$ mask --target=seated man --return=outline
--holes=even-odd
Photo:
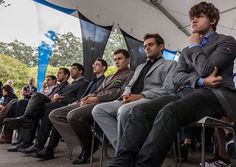
[[[33,94],[37,92],[37,88],[34,86],[34,82],[35,82],[34,78],[30,78],[29,81],[28,85],[27,85],[22,88],[22,92],[21,92],[24,97],[24,99],[30,99],[31,98]]]
[[[145,167],[157,167],[161,166],[168,153],[173,142],[175,140],[178,129],[191,123],[197,121],[206,116],[220,118],[226,116],[236,121],[236,113],[232,111],[236,110],[236,104],[234,99],[236,99],[236,91],[234,87],[232,75],[234,60],[236,56],[236,41],[232,37],[216,33],[216,26],[219,20],[219,11],[212,3],[201,2],[191,8],[189,14],[193,33],[189,38],[189,46],[185,48],[179,58],[177,67],[173,82],[177,85],[186,85],[178,91],[176,95],[167,96],[148,102],[145,104],[136,106],[133,108],[122,137],[116,155],[108,166],[115,167]],[[218,166],[231,166],[228,161],[217,161]],[[209,166],[217,166],[210,162],[205,162]],[[227,159],[227,157],[222,158]]]
[[[49,113],[54,109],[64,106],[73,102],[81,98],[88,84],[88,81],[84,79],[83,75],[84,73],[84,68],[81,64],[77,63],[73,63],[71,67],[71,77],[75,80],[70,84],[66,86],[66,87],[61,84],[57,87],[54,89],[52,93],[50,93],[54,96],[52,98],[50,94],[49,97],[48,97],[40,93],[36,93],[29,102],[27,106],[26,110],[23,116],[22,117],[5,119],[5,124],[14,129],[19,128],[30,128],[33,122],[34,123],[38,124],[37,123],[39,119],[43,119],[48,116]],[[67,84],[67,80],[70,76],[70,72],[69,71],[64,69],[60,69],[58,75],[63,75],[65,71],[66,72],[64,81],[63,82]],[[40,134],[43,139],[41,140],[45,140],[45,136],[48,135],[43,133],[44,134]],[[50,124],[50,121],[47,123]]]
[[[60,137],[60,136],[53,126],[53,128],[52,129],[48,146],[46,150],[41,150],[43,149],[45,144],[52,126],[48,117],[45,117],[41,123],[41,126],[38,132],[39,136],[38,134],[35,141],[35,144],[30,147],[23,150],[21,150],[21,152],[28,153],[36,153],[35,156],[41,158],[45,160],[51,159],[55,156],[52,154],[54,147],[56,147],[59,141]],[[96,78],[89,84],[82,97],[82,98],[93,92],[100,86],[104,79],[105,78],[104,73],[106,71],[107,67],[107,63],[104,59],[99,58],[94,62],[93,69],[94,74],[96,74]],[[63,116],[59,115],[57,116],[60,117],[60,118],[66,116],[67,112],[79,106],[80,99],[77,100],[77,101],[64,107],[62,107],[55,110],[58,110],[65,111],[60,114],[64,114]],[[63,123],[64,122],[60,121],[59,124]],[[71,140],[70,138],[67,140]],[[67,139],[66,137],[65,140]]]
[[[119,49],[114,52],[114,61],[116,66],[118,70],[114,75],[108,76],[97,90],[82,98],[77,108],[73,109],[55,110],[50,114],[50,118],[52,122],[55,126],[67,144],[69,149],[73,148],[74,144],[80,144],[82,148],[82,152],[74,162],[73,160],[73,164],[82,164],[87,162],[91,154],[91,143],[92,138],[91,125],[93,124],[93,120],[91,112],[95,105],[104,102],[110,101],[115,99],[119,97],[123,91],[124,86],[127,85],[133,74],[128,67],[130,62],[130,57],[128,52],[124,49]],[[95,146],[93,152],[94,152],[98,149],[98,145],[99,141],[97,138],[95,141]],[[75,142],[70,142],[72,138]]]
[[[52,91],[55,86],[56,88],[57,80],[56,76],[52,75],[47,75],[44,84],[43,82],[42,90],[41,88],[40,93],[44,94],[48,96]]]
[[[176,63],[175,61],[168,61],[163,59],[162,55],[164,48],[164,41],[159,34],[146,34],[144,38],[144,48],[148,58],[147,62],[142,64],[137,67],[133,76],[130,82],[122,95],[122,99],[117,100],[96,105],[93,110],[92,114],[95,120],[101,128],[114,148],[116,149],[116,146],[119,141],[128,119],[129,112],[132,107],[138,104],[142,104],[155,98],[160,97],[171,94],[174,88],[172,80]]]

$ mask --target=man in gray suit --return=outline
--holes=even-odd
[[[148,58],[147,62],[142,64],[137,67],[133,76],[131,80],[122,95],[120,99],[110,102],[99,104],[94,107],[92,114],[95,120],[102,129],[105,134],[112,145],[115,149],[119,141],[121,136],[128,118],[129,113],[131,108],[138,104],[141,104],[156,98],[171,94],[174,88],[172,80],[175,68],[177,63],[174,61],[170,61],[163,59],[162,55],[164,48],[164,41],[162,37],[158,34],[146,34],[144,38],[144,48]]]
[[[124,89],[124,85],[127,85],[130,80],[133,73],[128,67],[130,62],[130,57],[128,51],[124,49],[119,49],[114,52],[114,61],[118,71],[113,75],[106,77],[103,82],[97,90],[89,94],[81,99],[79,104],[77,104],[77,108],[70,108],[69,105],[67,109],[61,110],[54,110],[49,116],[52,122],[61,135],[65,140],[67,144],[69,149],[73,148],[76,142],[81,145],[82,149],[81,153],[75,161],[73,161],[73,164],[81,164],[86,163],[90,156],[91,152],[91,143],[92,137],[91,126],[93,123],[93,119],[91,113],[94,106],[100,103],[110,101],[115,99],[120,96]],[[96,139],[95,143],[94,152],[98,149],[99,140]]]
[[[189,46],[184,49],[179,59],[174,79],[175,85],[184,85],[175,95],[163,97],[133,108],[132,114],[127,122],[125,131],[121,139],[118,150],[116,155],[108,166],[115,167],[147,167],[156,167],[161,165],[167,155],[172,144],[175,139],[178,129],[202,118],[206,116],[211,116],[216,118],[220,118],[226,116],[236,121],[236,113],[232,111],[236,110],[236,103],[232,101],[236,98],[236,91],[234,87],[232,75],[233,69],[233,65],[236,54],[236,42],[231,36],[227,36],[216,33],[216,27],[219,20],[219,11],[212,3],[201,2],[191,8],[189,13],[193,34],[188,38]],[[218,166],[231,166],[224,155],[218,155],[223,158],[217,161]],[[214,162],[206,162],[208,166],[216,166]]]

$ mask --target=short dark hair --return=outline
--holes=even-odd
[[[212,26],[213,30],[216,31],[216,27],[220,18],[220,14],[219,9],[218,9],[211,3],[204,2],[200,2],[200,3],[195,5],[190,9],[189,14],[189,18],[192,19],[194,17],[198,17],[201,15],[199,14],[204,14],[208,17],[211,22],[215,21],[215,22]]]
[[[117,49],[114,53],[114,55],[121,53],[127,58],[130,58],[130,54],[129,53],[126,49]]]
[[[85,70],[83,65],[79,63],[74,63],[70,66],[76,66],[78,70],[82,70],[82,77],[84,74]]]
[[[165,45],[164,39],[157,33],[155,34],[145,34],[144,39],[144,41],[150,38],[155,38],[155,40],[158,45],[162,44],[164,46],[162,52],[163,53]]]
[[[60,68],[59,69],[59,70],[63,70],[64,74],[69,76],[67,78],[68,80],[70,76],[70,72],[68,68],[62,67]]]
[[[108,67],[108,63],[103,59],[101,58],[97,58],[96,61],[100,61],[103,67],[104,65],[105,67],[105,71],[106,71]]]
[[[46,78],[50,78],[54,81],[57,81],[57,79],[55,75],[47,75]]]
[[[12,87],[10,85],[6,84],[7,85],[3,85],[1,88],[1,90],[6,90],[4,91],[8,92],[8,94],[12,94],[14,91]]]

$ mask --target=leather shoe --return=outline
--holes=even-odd
[[[31,146],[33,144],[31,143],[22,142],[18,144],[10,147],[6,149],[8,150],[6,151],[13,152],[19,152],[17,151],[21,148],[27,148]]]
[[[37,158],[39,158],[43,161],[50,160],[50,159],[54,159],[54,152],[53,148],[48,148],[44,149],[40,151],[39,152],[34,154],[33,156]]]
[[[80,155],[73,161],[72,160],[72,164],[84,164],[89,162],[89,159],[91,155],[91,146],[87,147],[86,149],[82,149],[82,151]],[[94,146],[93,153],[95,153],[98,149],[99,147],[98,146],[100,142],[101,141],[97,138],[95,138],[94,142]]]
[[[8,118],[4,119],[3,123],[8,127],[11,129],[18,129],[22,128],[25,129],[29,129],[31,127],[32,123],[32,121],[22,116],[20,117],[12,118]]]
[[[39,148],[34,145],[31,146],[27,148],[20,148],[19,151],[20,152],[27,154],[37,153],[41,150]]]

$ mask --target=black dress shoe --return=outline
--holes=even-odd
[[[22,143],[12,146],[8,148],[7,147],[7,151],[12,152],[18,152],[19,150],[19,149],[23,148],[27,148],[31,146],[33,144],[31,143],[22,142]]]
[[[31,127],[32,123],[32,121],[22,116],[20,117],[12,118],[8,118],[4,119],[3,123],[8,127],[11,129],[18,129],[22,128],[25,129],[29,129]]]
[[[84,164],[89,162],[90,155],[91,153],[89,151],[83,150],[79,156],[73,161],[72,160],[72,164]]]
[[[81,154],[73,161],[72,160],[72,164],[84,164],[89,162],[89,159],[91,155],[91,144],[90,146],[82,150]],[[97,138],[95,138],[94,142],[94,146],[93,153],[95,153],[98,149],[99,147],[98,146],[100,142],[101,141]]]
[[[19,151],[20,152],[27,154],[38,153],[41,149],[36,146],[37,145],[33,145],[27,148],[20,148]]]
[[[48,148],[44,149],[40,151],[39,152],[34,154],[33,156],[37,158],[39,158],[43,161],[50,160],[50,159],[54,159],[54,152],[53,148]]]

